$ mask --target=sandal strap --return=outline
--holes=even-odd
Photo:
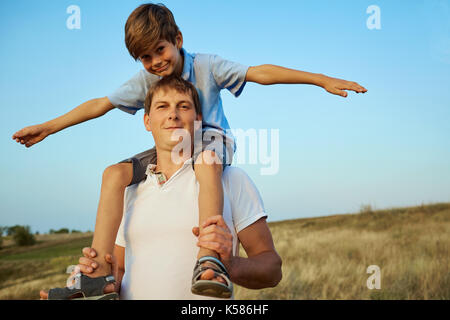
[[[115,279],[113,275],[104,276],[95,278],[91,278],[85,275],[81,274],[80,280],[80,284],[79,288],[70,288],[66,287],[62,288],[54,288],[49,290],[48,297],[49,300],[66,300],[75,294],[82,293],[84,297],[100,296],[104,294],[103,291],[107,284],[115,283]]]
[[[194,271],[192,279],[192,283],[195,283],[203,272],[210,269],[214,270],[214,272],[219,274],[220,276],[225,277],[227,282],[229,281],[229,276],[227,271],[226,268],[221,261],[214,257],[210,256],[204,256],[199,259],[196,264],[194,268]],[[206,267],[201,265],[205,262],[209,262],[213,265],[211,266]]]

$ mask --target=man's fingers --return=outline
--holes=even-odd
[[[207,218],[203,223],[202,226],[204,228],[212,224],[216,224],[227,229],[229,229],[228,228],[223,218],[223,216],[219,215],[218,215]]]
[[[198,237],[200,232],[199,229],[199,227],[194,227],[193,226],[192,231],[194,235],[194,236]]]
[[[220,243],[211,241],[199,241],[197,244],[197,246],[215,251],[220,255],[225,252],[224,251],[222,246]]]
[[[88,258],[90,257],[94,258],[97,255],[95,250],[94,249],[89,247],[86,247],[82,249],[82,252],[84,256]]]
[[[211,234],[206,234],[201,236],[199,239],[199,241],[212,241],[221,243],[225,243],[227,240],[230,241],[230,238],[223,234],[213,233],[209,233]]]
[[[222,227],[214,224],[215,225],[210,225],[205,228],[200,232],[199,239],[206,235],[213,235],[215,234],[220,235],[226,239],[232,239],[232,236],[229,230]]]
[[[40,294],[40,299],[43,300],[48,300],[48,293],[42,290],[41,290],[39,294]]]
[[[115,264],[115,260],[114,256],[110,254],[106,254],[105,257],[105,261],[110,264]]]

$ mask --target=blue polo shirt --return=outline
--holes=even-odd
[[[210,130],[214,130],[234,142],[234,138],[231,133],[229,124],[224,113],[220,91],[227,88],[236,98],[240,95],[246,83],[245,79],[248,67],[237,63],[225,60],[216,55],[204,54],[193,54],[186,52],[182,47],[181,51],[184,56],[184,64],[182,74],[182,78],[190,82],[196,87],[202,108],[203,131]],[[143,69],[107,97],[114,106],[121,110],[131,114],[135,114],[140,109],[144,108],[144,103],[148,89],[152,84],[160,79],[160,77],[152,74]]]

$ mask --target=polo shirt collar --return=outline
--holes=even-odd
[[[182,53],[184,57],[184,61],[183,70],[181,76],[184,80],[188,81],[191,73],[191,71],[193,68],[193,57],[183,48],[181,48],[181,53]]]
[[[146,169],[146,170],[145,174],[149,177],[155,177],[157,182],[160,186],[167,182],[168,180],[164,173],[156,171],[156,165],[154,164],[149,164]],[[175,177],[179,172],[183,170],[187,167],[192,165],[193,159],[189,157],[183,164],[174,174],[171,178]]]

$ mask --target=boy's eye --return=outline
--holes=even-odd
[[[164,46],[160,46],[162,47],[158,47],[157,52],[162,52],[164,48]]]

